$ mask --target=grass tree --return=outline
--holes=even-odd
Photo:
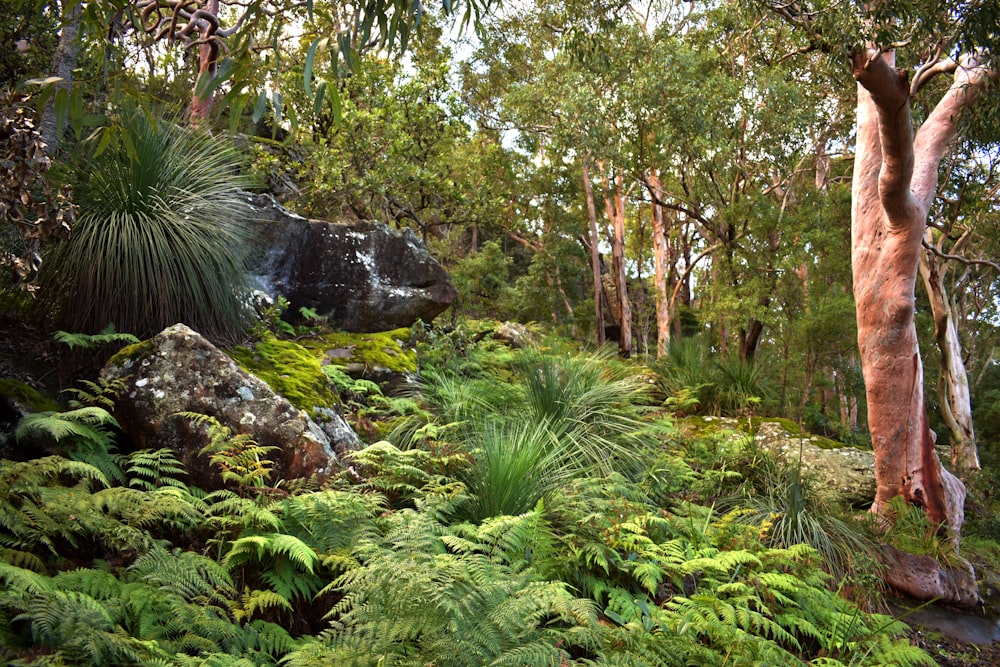
[[[59,301],[61,326],[72,331],[97,332],[111,322],[121,330],[147,336],[181,321],[209,336],[228,337],[241,330],[250,316],[245,258],[251,233],[245,222],[249,210],[238,189],[242,183],[233,151],[206,135],[186,130],[138,109],[124,109],[117,123],[107,127],[94,155],[77,170],[74,179],[80,213],[72,238],[55,248],[47,281],[53,286],[44,297]]]

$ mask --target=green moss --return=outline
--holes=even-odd
[[[751,417],[747,419],[739,419],[739,429],[749,433],[756,431],[764,423],[777,423],[792,436],[808,439],[809,443],[822,449],[831,449],[849,447],[849,445],[824,437],[812,434],[804,430],[793,420],[782,418]]]
[[[822,449],[830,449],[841,448],[851,446],[840,442],[804,431],[794,420],[784,418],[756,417],[723,420],[719,417],[705,416],[688,416],[679,421],[694,435],[701,436],[709,436],[723,430],[735,430],[749,434],[756,432],[763,423],[777,423],[793,437],[802,437],[808,439],[809,443]]]
[[[118,366],[124,365],[128,361],[145,355],[154,348],[153,338],[126,346],[122,348],[109,359],[108,364]]]
[[[60,405],[25,383],[12,379],[2,379],[0,383],[0,396],[10,397],[35,412],[52,411],[58,411],[62,409]]]
[[[298,408],[309,411],[316,407],[332,407],[338,403],[339,399],[329,380],[322,370],[319,358],[315,352],[294,341],[280,340],[271,336],[260,341],[251,348],[243,347],[230,348],[227,352],[242,368],[263,380],[277,393],[283,396]]]
[[[402,373],[417,371],[417,356],[414,350],[404,348],[400,342],[409,339],[410,330],[404,328],[385,332],[361,334],[337,332],[325,334],[316,339],[304,341],[303,346],[314,353],[319,360],[326,364],[345,365],[359,363],[371,368],[380,368]]]

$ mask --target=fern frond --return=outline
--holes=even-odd
[[[140,341],[134,334],[118,332],[113,324],[109,324],[98,334],[73,333],[60,330],[52,334],[53,339],[68,346],[71,350],[77,347],[86,348],[98,347],[106,344],[115,343],[123,345],[139,343]]]
[[[238,605],[234,610],[234,615],[238,621],[247,621],[259,612],[271,609],[282,609],[292,612],[294,608],[288,599],[271,590],[260,590],[243,591]]]
[[[87,443],[106,448],[111,444],[113,436],[109,428],[117,428],[118,424],[114,417],[105,409],[97,406],[88,406],[62,412],[53,412],[49,411],[29,414],[22,419],[15,431],[15,437],[19,440],[32,436],[52,438],[56,443],[68,439],[74,444]]]
[[[170,448],[163,448],[155,450],[145,449],[134,451],[128,455],[125,468],[129,478],[129,486],[149,490],[163,486],[170,486],[186,488],[185,483],[178,478],[187,474],[184,465]]]

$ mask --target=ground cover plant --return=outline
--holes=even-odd
[[[348,471],[321,488],[299,486],[277,493],[266,452],[201,416],[214,434],[204,459],[227,473],[228,488],[210,491],[189,487],[180,464],[168,450],[118,452],[111,417],[98,405],[33,416],[23,428],[34,437],[47,437],[62,455],[0,466],[0,642],[5,660],[14,665],[737,665],[934,665],[928,654],[907,642],[901,622],[864,610],[841,594],[821,552],[796,540],[778,541],[739,510],[714,507],[714,498],[739,487],[741,473],[715,474],[744,455],[739,444],[688,443],[648,393],[642,369],[597,355],[548,351],[514,352],[485,343],[450,368],[427,368],[417,415],[397,416],[399,438],[376,442],[356,454]]]

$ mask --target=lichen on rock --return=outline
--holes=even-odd
[[[359,447],[357,436],[334,442],[307,413],[276,392],[262,379],[239,368],[236,363],[199,334],[184,325],[173,325],[148,341],[118,352],[103,368],[102,377],[108,380],[123,379],[124,388],[115,398],[114,415],[137,448],[172,448],[184,463],[194,483],[205,488],[217,488],[221,482],[199,453],[208,440],[204,429],[178,413],[194,412],[211,416],[237,434],[247,434],[260,445],[276,447],[273,480],[312,477],[323,479],[330,475],[344,452]],[[277,355],[277,363],[291,357],[304,363],[309,354],[304,352],[288,357]],[[334,395],[329,388],[324,400]],[[299,400],[312,401],[310,395]]]

